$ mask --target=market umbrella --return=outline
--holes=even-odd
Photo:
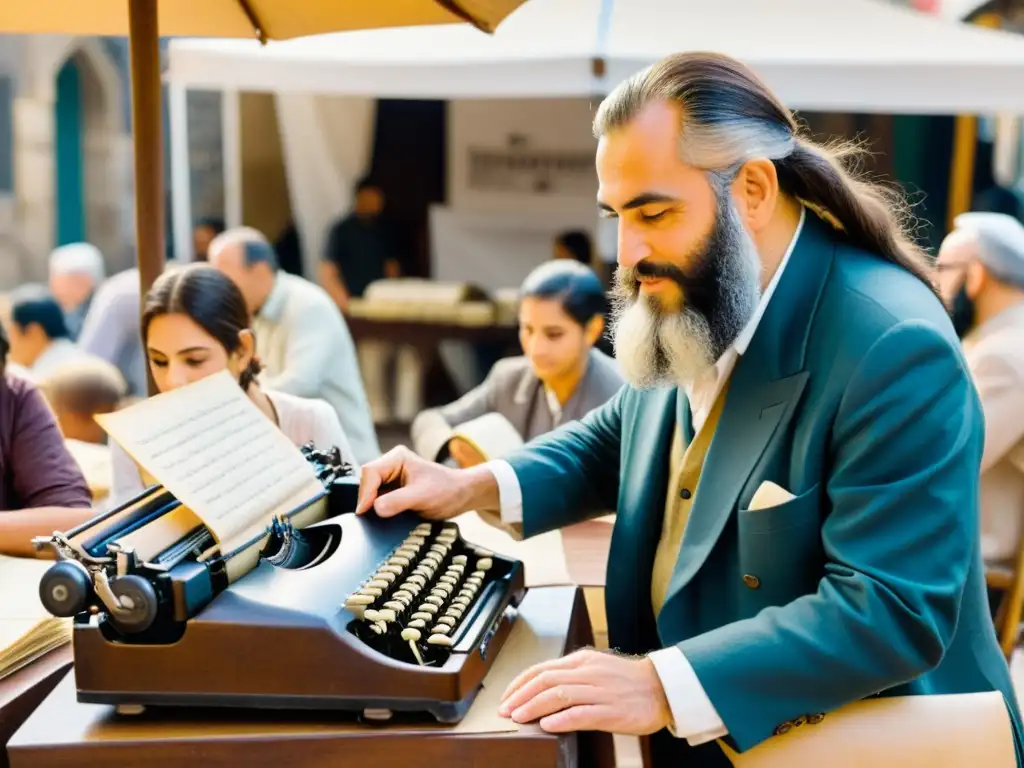
[[[129,35],[130,49],[135,181],[136,248],[143,296],[164,267],[164,217],[159,36],[257,38],[261,43],[323,33],[364,29],[468,22],[484,32],[493,32],[497,25],[525,0],[162,0],[0,0],[0,33],[33,33],[91,35]]]

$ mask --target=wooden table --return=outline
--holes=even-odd
[[[420,321],[375,319],[346,315],[345,319],[353,338],[357,341],[364,339],[376,339],[398,343],[405,343],[420,347],[436,349],[437,343],[444,340],[457,340],[475,343],[499,343],[518,344],[518,328],[514,325],[502,325],[490,324],[482,326]]]
[[[12,736],[54,688],[66,674],[72,663],[71,645],[66,645],[47,654],[9,676],[0,680],[0,768],[8,768],[8,759],[4,747]]]
[[[109,706],[76,703],[73,676],[68,675],[11,739],[8,748],[11,768],[44,768],[89,765],[154,768],[199,764],[205,766],[280,766],[399,765],[413,761],[418,765],[500,768],[551,767],[612,768],[614,761],[611,736],[604,733],[548,734],[529,724],[515,733],[458,734],[430,726],[362,726],[340,716],[243,711],[217,712],[190,709],[186,714],[151,712],[129,718],[117,718]],[[584,602],[579,591],[571,586],[531,589],[529,610],[572,611],[564,649],[566,653],[593,642]],[[268,664],[285,663],[279,659],[268,659]]]

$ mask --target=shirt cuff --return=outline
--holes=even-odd
[[[483,464],[493,475],[497,483],[499,493],[500,515],[502,522],[506,524],[518,524],[523,522],[522,496],[521,487],[514,470],[510,464],[503,460],[493,460]]]
[[[660,678],[672,715],[673,725],[668,729],[676,738],[685,738],[691,746],[697,746],[728,735],[728,731],[703,688],[695,672],[681,650],[673,646],[647,654]]]

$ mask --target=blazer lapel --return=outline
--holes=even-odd
[[[745,354],[736,363],[717,428],[706,456],[678,559],[660,617],[673,616],[667,605],[689,583],[707,559],[739,501],[742,490],[754,474],[777,434],[784,434],[796,410],[809,377],[804,368],[809,329],[832,259],[833,242],[828,225],[808,211],[802,233]]]

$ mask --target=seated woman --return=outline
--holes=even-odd
[[[461,466],[470,466],[498,456],[484,455],[467,440],[455,436],[460,425],[494,412],[504,417],[524,442],[550,431],[561,424],[579,419],[611,398],[625,383],[614,360],[593,347],[604,330],[607,302],[601,281],[590,268],[571,259],[549,261],[532,271],[520,289],[519,334],[524,356],[502,359],[495,364],[484,382],[451,404],[419,413],[412,425],[412,444],[418,454],[440,462],[450,457]]]
[[[7,335],[0,324],[0,554],[24,556],[36,555],[31,542],[32,538],[51,534],[54,530],[68,530],[87,520],[92,515],[90,491],[74,459],[66,448],[58,425],[43,396],[30,381],[5,370],[9,347]]]
[[[311,442],[321,449],[339,448],[343,460],[358,469],[352,450],[333,408],[325,402],[262,389],[257,379],[261,367],[255,353],[255,337],[249,326],[250,319],[242,294],[229,278],[207,264],[194,264],[164,273],[154,284],[146,297],[142,318],[142,336],[154,382],[160,392],[170,391],[227,369],[234,376],[253,403],[298,446]],[[112,448],[113,480],[111,504],[122,504],[152,483],[145,483],[138,467],[128,455],[115,444]]]

